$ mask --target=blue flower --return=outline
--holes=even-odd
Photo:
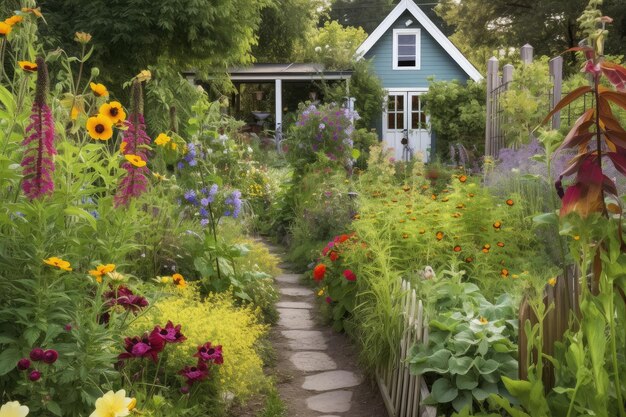
[[[226,198],[225,203],[227,205],[227,209],[224,213],[225,216],[231,216],[236,219],[240,213],[242,204],[241,197],[241,193],[239,190],[235,190]]]
[[[184,198],[190,203],[195,205],[196,204],[197,204],[196,192],[193,190],[189,190],[184,193]]]

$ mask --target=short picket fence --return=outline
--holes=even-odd
[[[380,367],[376,373],[376,379],[386,407],[390,417],[436,417],[436,408],[432,406],[421,405],[421,400],[429,395],[429,390],[421,377],[410,373],[409,366],[406,361],[409,350],[415,344],[428,342],[428,327],[425,321],[422,301],[417,299],[415,290],[411,286],[409,282],[402,280],[402,285],[403,296],[401,300],[403,315],[403,334],[396,360],[385,367]]]

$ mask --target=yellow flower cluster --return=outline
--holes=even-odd
[[[190,283],[187,288],[180,291],[174,296],[157,301],[151,309],[133,323],[130,333],[141,333],[157,324],[164,324],[169,320],[176,324],[182,324],[181,332],[188,338],[185,342],[166,347],[173,353],[168,357],[167,370],[172,374],[186,365],[194,362],[193,354],[197,353],[197,347],[208,341],[223,347],[224,363],[213,373],[214,377],[219,378],[219,385],[222,392],[232,392],[237,398],[244,398],[257,392],[264,384],[263,363],[257,352],[259,340],[267,331],[267,327],[257,322],[258,312],[250,308],[236,307],[233,296],[227,293],[216,295],[212,295],[201,301],[196,290]]]

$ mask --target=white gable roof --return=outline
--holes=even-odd
[[[480,73],[459,50],[437,27],[419,7],[411,0],[400,0],[399,3],[381,23],[358,48],[356,53],[360,60],[380,39],[404,12],[408,11],[416,18],[418,22],[442,47],[459,66],[475,81],[483,79]]]

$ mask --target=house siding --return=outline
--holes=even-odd
[[[372,59],[373,69],[382,81],[384,88],[400,88],[404,87],[419,88],[428,88],[428,78],[432,76],[437,80],[453,80],[466,81],[470,78],[465,72],[448,54],[426,30],[422,28],[411,13],[406,11],[365,55],[365,59]],[[420,38],[421,45],[420,52],[420,70],[393,70],[393,29],[407,29],[421,29]],[[405,23],[410,18],[413,22],[408,28]]]

